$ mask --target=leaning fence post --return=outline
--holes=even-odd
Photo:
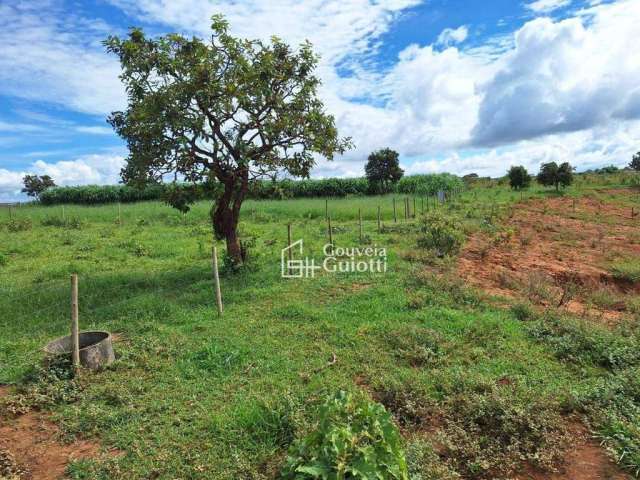
[[[71,274],[71,331],[72,353],[72,361],[74,369],[78,369],[80,365],[79,346],[79,330],[78,285],[78,278],[77,274]]]
[[[333,246],[332,233],[331,223],[331,219],[329,215],[327,218],[328,226],[328,230],[329,244]]]
[[[223,307],[221,293],[219,276],[218,269],[217,249],[215,245],[212,248],[212,261],[214,280],[215,293],[216,297],[217,308],[219,315],[223,315]]]

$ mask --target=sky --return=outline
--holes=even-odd
[[[500,176],[512,165],[524,165],[533,173],[546,161],[568,161],[581,170],[612,164],[623,167],[640,148],[640,50],[637,46],[637,27],[640,23],[640,0],[597,1],[593,0],[237,0],[0,0],[0,201],[22,200],[21,180],[26,173],[51,175],[59,185],[116,184],[128,150],[105,121],[109,112],[126,109],[126,96],[119,79],[120,63],[100,43],[109,35],[125,35],[130,27],[137,25],[153,36],[174,32],[202,37],[209,36],[211,14],[223,13],[237,36],[267,40],[274,34],[295,46],[308,39],[321,58],[317,73],[323,82],[319,92],[328,112],[334,115],[341,136],[351,136],[356,148],[330,162],[320,159],[311,177],[362,176],[368,153],[386,147],[397,150],[406,174],[444,172]]]

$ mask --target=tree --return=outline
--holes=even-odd
[[[365,173],[370,186],[371,190],[380,193],[385,193],[391,190],[391,187],[401,179],[404,173],[399,164],[399,155],[396,151],[386,148],[372,153],[369,155],[367,163],[365,166]]]
[[[545,186],[555,186],[557,192],[560,186],[565,187],[570,185],[573,181],[573,172],[574,168],[567,162],[563,162],[559,167],[556,162],[549,162],[541,165],[540,171],[537,176],[537,182]]]
[[[631,161],[628,167],[636,171],[640,171],[640,152],[639,152],[634,155],[633,156]]]
[[[121,77],[128,95],[128,110],[113,112],[108,120],[118,134],[128,142],[129,154],[121,175],[124,181],[133,185],[162,181],[168,176],[196,184],[219,183],[220,188],[210,188],[212,201],[211,218],[215,237],[226,240],[227,253],[235,264],[243,263],[243,253],[237,231],[240,211],[251,182],[283,172],[293,176],[308,177],[317,154],[329,159],[351,147],[350,139],[339,139],[333,116],[327,114],[317,94],[319,80],[314,74],[318,59],[307,41],[295,52],[275,36],[270,42],[236,39],[228,33],[228,23],[220,16],[213,16],[211,39],[186,38],[175,33],[153,39],[147,38],[141,29],[133,28],[125,40],[112,35],[104,42],[108,51],[118,56],[122,67]],[[182,197],[175,207],[187,211],[189,200]]]
[[[28,174],[23,177],[23,181],[24,187],[21,191],[29,196],[38,198],[42,192],[48,188],[54,187],[56,186],[54,180],[50,176],[46,175],[41,176],[35,175],[30,175]]]
[[[508,172],[509,181],[511,188],[517,190],[523,189],[529,187],[531,181],[531,177],[528,172],[524,166],[512,166]]]

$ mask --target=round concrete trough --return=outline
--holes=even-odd
[[[110,332],[101,331],[88,331],[79,334],[80,360],[81,365],[87,368],[96,369],[111,364],[115,359]],[[71,356],[72,350],[72,343],[71,336],[64,336],[49,343],[43,348],[47,354],[55,356]]]

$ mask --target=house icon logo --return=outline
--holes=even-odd
[[[315,259],[310,259],[306,257],[303,259],[294,259],[294,256],[301,257],[304,251],[303,239],[300,239],[281,250],[281,274],[282,278],[314,278],[316,270],[320,269],[321,267],[315,264]]]

